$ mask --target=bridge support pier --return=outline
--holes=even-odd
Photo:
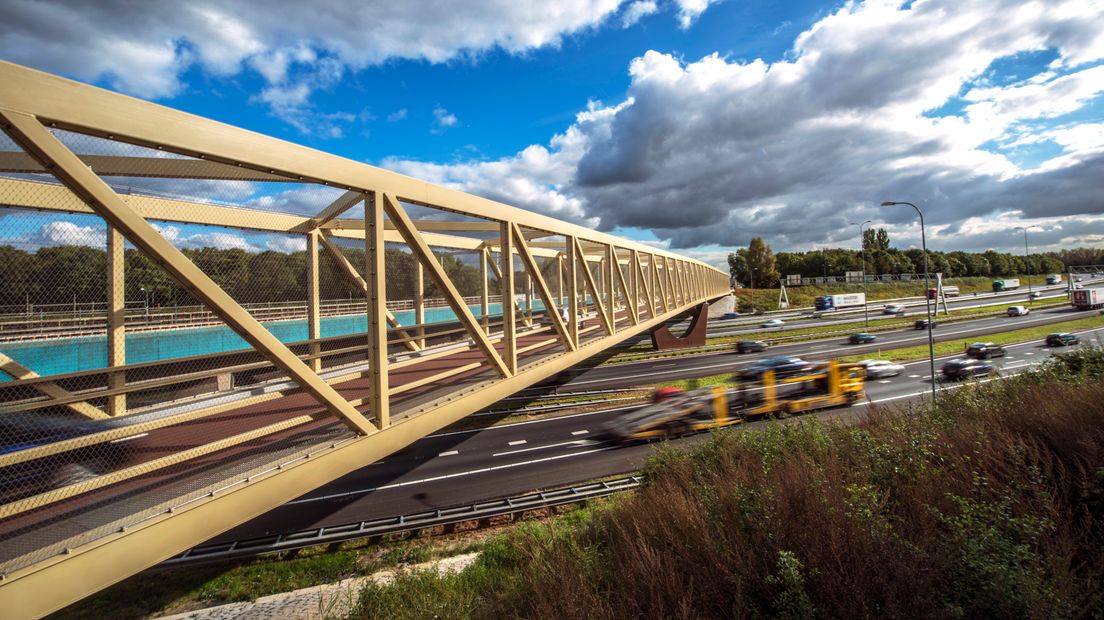
[[[692,315],[690,324],[683,336],[675,336],[665,324],[661,324],[651,330],[650,334],[653,347],[656,351],[662,351],[704,346],[706,338],[709,304],[702,303],[690,311]]]

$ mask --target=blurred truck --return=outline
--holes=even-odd
[[[1071,302],[1074,308],[1078,310],[1087,310],[1104,308],[1104,287],[1094,287],[1090,288],[1076,289],[1071,292]]]
[[[1046,281],[1048,285],[1060,284],[1062,281],[1062,276],[1059,274],[1052,274],[1047,276]]]
[[[1019,280],[1014,278],[1009,279],[1000,279],[992,281],[992,290],[995,292],[1018,289],[1021,285]]]
[[[863,306],[866,302],[865,294],[861,293],[855,293],[851,294],[844,294],[819,296],[815,298],[815,310],[820,311],[832,310],[850,307]]]
[[[620,442],[668,438],[737,424],[769,415],[794,415],[814,410],[853,405],[865,396],[865,370],[862,365],[828,362],[795,375],[778,378],[773,369],[750,381],[741,379],[736,389],[714,386],[676,393],[666,392],[653,403],[622,415],[606,423],[600,432],[601,437]]]

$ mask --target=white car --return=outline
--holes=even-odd
[[[888,304],[883,307],[883,314],[892,315],[901,314],[906,311],[906,306],[902,304]]]
[[[1010,317],[1020,316],[1024,316],[1029,314],[1029,310],[1026,306],[1020,305],[1015,306],[1011,306],[1007,308],[1007,315]]]
[[[784,321],[780,319],[771,319],[766,321],[759,326],[762,328],[779,328],[784,325]]]
[[[903,373],[905,366],[886,360],[877,360],[869,359],[858,362],[864,367],[867,377],[872,379],[897,376]]]

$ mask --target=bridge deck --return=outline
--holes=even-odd
[[[129,453],[125,467],[138,466],[216,441],[317,413],[317,418],[305,420],[287,428],[249,441],[22,513],[0,521],[0,573],[7,573],[135,522],[145,515],[160,513],[199,494],[226,487],[251,473],[287,462],[322,445],[353,438],[353,432],[330,416],[312,396],[296,389],[277,399],[236,408],[205,418],[159,428],[120,445]],[[389,374],[392,391],[392,424],[429,412],[432,403],[473,388],[493,375],[481,352],[468,347],[451,354],[391,370]],[[523,369],[563,350],[556,336],[547,328],[537,328],[518,335],[519,369]],[[351,402],[366,402],[369,390],[366,378],[355,378],[333,384],[341,396]],[[474,363],[478,366],[451,376],[446,385],[435,383],[405,388],[429,377]],[[601,338],[601,328],[596,319],[590,319],[580,329],[584,341]],[[632,324],[623,310],[617,315],[617,327],[622,330]],[[371,417],[371,410],[365,403],[356,408]],[[504,345],[500,342],[495,345],[501,354]]]

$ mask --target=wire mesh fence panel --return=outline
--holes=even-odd
[[[184,281],[165,267],[166,259],[124,242],[88,205],[9,141],[1,145],[17,164],[2,177],[0,257],[6,259],[0,301],[0,461],[0,567],[44,558],[75,539],[86,540],[150,516],[162,507],[200,497],[210,489],[322,442],[353,436],[347,426],[324,414],[327,409],[258,349],[249,330],[226,322],[227,312],[239,307],[295,356],[309,355],[306,233],[287,232],[305,218],[258,211],[256,206],[290,214],[322,211],[345,191],[293,182],[272,175],[56,129],[52,134],[89,166],[127,208],[134,209],[223,296],[219,309],[202,300],[195,281]],[[73,531],[71,516],[81,514],[81,531]],[[280,395],[288,395],[279,408],[267,404]]]

